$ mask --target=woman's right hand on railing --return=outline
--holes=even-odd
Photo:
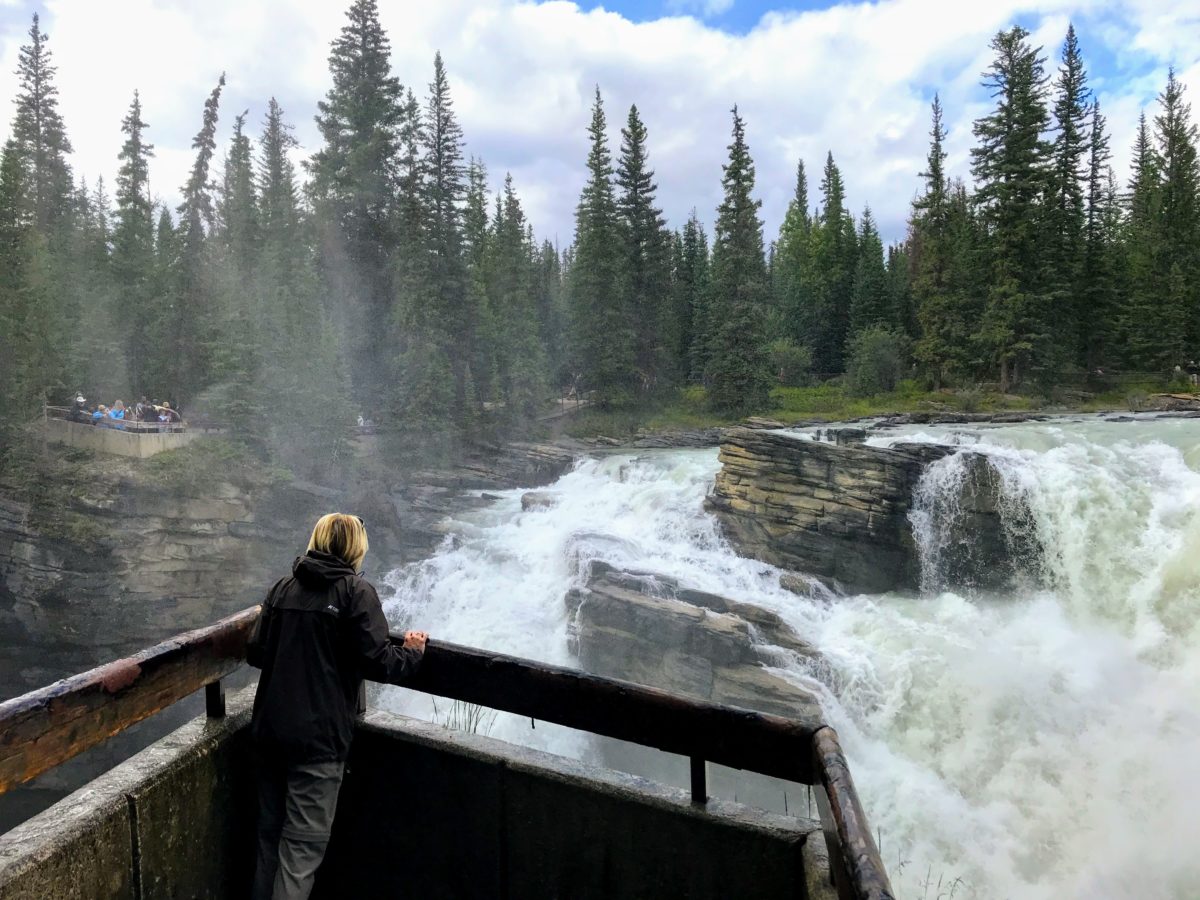
[[[406,631],[404,636],[403,647],[411,649],[415,649],[423,653],[428,637],[427,633],[422,631]]]

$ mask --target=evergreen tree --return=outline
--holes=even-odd
[[[391,255],[396,246],[395,213],[401,126],[413,119],[406,110],[402,85],[390,72],[390,43],[380,23],[376,0],[355,0],[347,13],[347,23],[331,47],[329,66],[333,83],[324,100],[318,103],[316,123],[324,143],[308,163],[319,234],[320,267],[329,296],[338,298],[338,313],[346,334],[354,336],[353,375],[356,391],[370,405],[380,401],[391,357],[393,306],[396,294],[391,277]]]
[[[574,256],[570,280],[573,355],[584,389],[594,391],[597,402],[604,406],[629,402],[636,394],[638,386],[635,351],[635,334],[627,312],[625,279],[622,265],[621,234],[612,181],[613,172],[606,134],[606,123],[601,96],[597,87],[589,129],[590,147],[587,164],[588,176],[577,207]]]
[[[463,350],[468,356],[477,414],[482,412],[484,402],[495,395],[495,370],[493,350],[497,325],[489,303],[488,288],[490,253],[490,236],[487,206],[487,173],[484,164],[472,157],[467,170],[466,200],[463,215],[463,228],[466,281],[465,301],[471,318],[475,323],[473,344]]]
[[[1062,53],[1062,63],[1057,81],[1053,115],[1057,134],[1053,142],[1047,214],[1048,236],[1044,260],[1047,267],[1044,278],[1048,289],[1048,302],[1055,311],[1056,332],[1062,347],[1070,349],[1069,357],[1074,361],[1083,361],[1088,340],[1084,335],[1092,316],[1085,303],[1082,289],[1082,268],[1084,263],[1086,210],[1084,197],[1085,163],[1089,147],[1089,89],[1073,24],[1068,29]]]
[[[735,106],[732,111],[733,131],[728,163],[723,166],[724,199],[719,208],[714,233],[710,288],[711,320],[716,325],[709,371],[709,400],[714,409],[732,412],[743,412],[766,406],[770,385],[765,329],[769,289],[763,246],[762,225],[757,212],[761,202],[752,197],[756,172],[745,139],[744,124]]]
[[[671,348],[677,339],[675,324],[670,313],[670,263],[668,233],[660,211],[655,205],[656,186],[647,160],[646,129],[635,106],[631,106],[622,136],[621,154],[616,173],[618,219],[623,240],[624,257],[622,263],[624,278],[626,315],[634,326],[635,362],[641,388],[647,390],[660,389],[673,378]]]
[[[860,225],[857,244],[858,256],[855,272],[850,312],[850,338],[871,327],[879,327],[899,332],[899,324],[891,305],[887,271],[885,267],[882,242],[869,207],[864,209]]]
[[[707,236],[694,208],[677,242],[678,254],[674,270],[675,300],[675,318],[679,322],[677,356],[679,370],[693,382],[702,382],[708,362],[709,339],[715,329],[711,317],[707,315],[706,301],[709,296],[709,257]]]
[[[259,249],[260,227],[258,216],[258,202],[255,192],[255,177],[250,138],[245,133],[245,121],[248,111],[235,117],[233,135],[224,165],[223,179],[217,202],[220,237],[225,251],[235,268],[240,279],[248,278],[257,258]]]
[[[215,224],[210,167],[216,144],[216,130],[220,96],[226,80],[223,73],[205,103],[201,128],[191,143],[196,155],[189,177],[182,190],[183,201],[178,208],[180,219],[178,236],[177,301],[172,304],[165,331],[171,353],[167,360],[169,368],[164,387],[168,394],[189,399],[207,385],[210,374],[211,352],[217,337],[218,317],[206,254],[206,236]]]
[[[1159,170],[1161,179],[1159,217],[1157,235],[1159,284],[1166,284],[1159,359],[1164,367],[1195,359],[1200,341],[1200,166],[1197,159],[1197,127],[1191,120],[1190,105],[1183,100],[1183,86],[1171,68],[1165,89],[1159,96],[1159,113],[1154,118]]]
[[[810,255],[812,240],[812,220],[809,212],[807,182],[803,160],[797,162],[796,182],[793,197],[788,206],[776,245],[775,263],[773,272],[776,297],[775,306],[779,322],[773,331],[797,344],[813,347],[819,338],[815,299],[812,295]]]
[[[454,377],[454,418],[461,425],[465,425],[471,348],[475,338],[476,319],[466,300],[466,282],[461,207],[465,192],[461,129],[454,114],[448,83],[441,55],[436,53],[434,63],[434,81],[430,84],[422,139],[428,198],[428,251],[432,312],[438,322]]]
[[[1106,361],[1110,347],[1117,338],[1117,306],[1114,226],[1119,223],[1120,212],[1108,189],[1108,180],[1111,175],[1109,141],[1098,101],[1092,103],[1084,239],[1084,256],[1079,288],[1081,310],[1077,320],[1085,367],[1091,372]]]
[[[116,206],[111,267],[115,288],[121,298],[117,308],[117,324],[125,338],[124,343],[132,389],[139,395],[152,389],[147,379],[147,368],[154,351],[154,342],[161,329],[161,312],[152,290],[154,271],[154,228],[152,203],[149,190],[149,160],[154,156],[153,145],[146,141],[144,133],[148,126],[143,119],[139,93],[135,91],[128,113],[122,121],[121,129],[126,137],[118,157],[121,163],[116,180]]]
[[[1160,168],[1144,112],[1140,117],[1134,145],[1124,240],[1129,291],[1123,311],[1121,326],[1123,350],[1122,360],[1126,365],[1145,370],[1167,361],[1159,349],[1165,330],[1175,326],[1177,335],[1181,322],[1172,323],[1163,301],[1167,288],[1159,273],[1159,227],[1161,212]]]
[[[823,199],[820,217],[812,227],[804,294],[812,298],[810,318],[812,324],[811,343],[815,370],[819,373],[839,373],[844,371],[844,354],[850,330],[850,314],[857,257],[857,238],[853,221],[845,207],[845,189],[840,172],[830,152],[827,157],[821,185]]]
[[[67,157],[72,150],[58,107],[58,89],[54,82],[55,69],[47,43],[49,37],[40,30],[39,17],[35,12],[29,33],[30,42],[19,49],[17,73],[19,79],[12,130],[16,150],[23,158],[25,175],[29,182],[25,199],[30,204],[33,226],[45,235],[69,215],[72,203],[73,181]]]
[[[973,124],[979,145],[972,149],[972,170],[977,186],[975,202],[988,238],[989,290],[981,337],[997,369],[1002,392],[1019,383],[1027,373],[1055,362],[1053,316],[1045,279],[1046,249],[1043,241],[1046,197],[1050,187],[1050,147],[1042,136],[1049,125],[1045,102],[1047,83],[1041,51],[1028,43],[1028,32],[1018,26],[997,35],[990,44],[997,55],[983,82],[996,100],[996,109]]]

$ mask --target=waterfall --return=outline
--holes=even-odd
[[[1192,839],[1200,791],[1200,639],[1200,423],[1162,420],[1115,424],[1090,420],[980,429],[964,450],[931,466],[914,499],[913,527],[928,576],[923,594],[807,599],[781,589],[778,569],[733,554],[701,504],[718,466],[715,450],[663,451],[586,460],[548,489],[558,500],[551,508],[522,512],[518,490],[449,524],[451,535],[433,557],[389,574],[386,607],[395,626],[418,625],[445,639],[571,665],[565,592],[580,585],[588,559],[677,578],[681,583],[775,611],[823,654],[819,671],[780,658],[778,673],[818,693],[828,720],[839,730],[898,895],[994,898],[1124,897],[1177,898],[1194,896],[1200,873]],[[969,455],[986,458],[999,484],[997,511],[1007,541],[1036,533],[1042,553],[1003,591],[944,590],[946,567],[962,537],[961,487],[971,477]],[[501,715],[493,735],[586,759],[594,752],[585,735]],[[410,714],[433,717],[425,699],[392,690],[381,702]],[[921,439],[912,433],[895,433],[872,442]],[[950,441],[953,432],[941,430],[925,439]]]

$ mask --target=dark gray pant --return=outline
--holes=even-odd
[[[312,889],[315,874],[325,854],[344,771],[344,762],[334,762],[282,765],[260,760],[258,778],[259,813],[257,862],[252,896],[253,900],[307,900]]]

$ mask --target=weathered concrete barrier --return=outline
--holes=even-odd
[[[51,418],[45,421],[46,438],[50,441],[80,449],[135,458],[147,458],[169,450],[180,449],[203,435],[199,432],[193,431],[169,432],[137,432],[121,430],[114,427],[103,427]]]
[[[831,896],[818,821],[770,814],[721,800],[695,806],[687,792],[497,741],[375,711],[360,724],[341,793],[334,832],[313,898],[417,896],[436,898],[621,898],[625,897],[792,898]],[[101,898],[245,897],[253,866],[255,802],[247,724],[251,694],[245,690],[230,699],[230,715],[222,720],[195,720],[0,839],[0,900],[93,900]]]

